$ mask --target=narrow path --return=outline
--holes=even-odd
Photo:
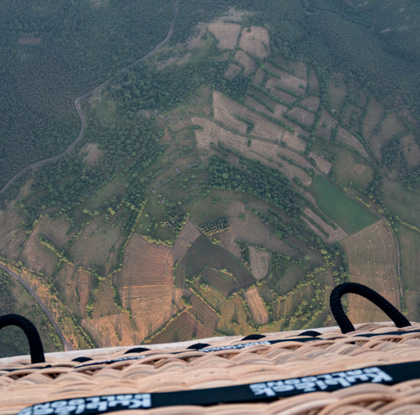
[[[38,296],[32,289],[27,282],[14,272],[5,266],[0,263],[0,268],[9,274],[17,279],[26,289],[32,296],[42,309],[50,321],[61,340],[64,346],[65,351],[69,351],[73,350],[72,346],[66,339],[63,334],[63,333],[52,315],[48,309],[41,300]]]
[[[81,101],[90,96],[91,96],[105,88],[109,83],[113,81],[117,75],[115,75],[90,91],[76,98],[74,105],[81,121],[81,128],[79,134],[66,150],[55,156],[30,164],[21,170],[12,177],[0,191],[0,195],[7,191],[10,186],[26,172],[34,168],[42,166],[55,161],[69,154],[82,139],[84,135],[86,120],[81,108]],[[178,4],[180,0],[176,0],[174,4],[174,15],[169,27],[168,33],[165,39],[160,43],[151,51],[141,58],[138,59],[118,72],[118,74],[132,68],[132,67],[156,54],[159,49],[171,39],[178,11]]]

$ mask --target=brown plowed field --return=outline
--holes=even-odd
[[[269,55],[270,51],[269,40],[269,36],[267,30],[261,27],[255,26],[250,27],[252,28],[244,28],[242,31],[241,37],[239,45],[241,49],[253,56],[255,56],[258,58],[263,59]]]
[[[333,243],[339,241],[343,239],[347,236],[346,232],[337,225],[337,229],[332,228],[329,224],[325,223],[318,215],[309,208],[304,209],[304,214],[309,217],[317,223],[326,232],[330,235],[327,239],[314,225],[312,225],[309,221],[305,221],[310,227],[324,239],[328,242]]]
[[[305,98],[300,101],[300,104],[305,107],[309,110],[315,112],[317,111],[320,104],[320,101],[318,97],[314,96],[310,96]]]
[[[289,65],[289,67],[291,71],[297,78],[306,80],[307,78],[307,65],[304,63],[300,61],[298,62],[291,62]]]
[[[198,332],[199,326],[187,312],[183,312],[173,321],[167,326],[165,330],[152,339],[152,344],[159,343],[166,343],[191,340]]]
[[[194,294],[190,296],[192,307],[189,311],[204,325],[208,324],[213,322],[215,327],[217,322],[218,318],[214,312],[207,304]]]
[[[396,270],[397,260],[397,252],[395,242],[392,233],[388,228],[381,220],[344,240],[342,243],[347,253],[351,276],[349,281],[361,283],[368,286],[378,292],[400,310],[400,294]],[[390,320],[378,308],[360,296],[354,295],[349,295],[349,308],[350,312],[349,317],[353,323]]]
[[[306,90],[307,84],[306,77],[305,79],[301,79],[282,70],[277,69],[272,73],[275,73],[278,78],[271,78],[274,85],[277,85],[282,88],[293,92],[296,94],[300,95],[304,94]],[[270,66],[271,69],[274,69],[274,66]]]
[[[297,107],[294,108],[288,112],[288,115],[305,125],[310,126],[314,123],[315,118],[315,114],[302,109]]]
[[[284,87],[280,80],[277,78],[272,77],[266,82],[265,87],[265,88],[269,90],[272,95],[288,104],[292,104],[296,101],[296,97],[293,96],[288,94],[283,91],[276,88],[276,86],[278,86],[284,88]]]
[[[237,43],[237,42],[241,27],[239,24],[225,23],[210,23],[208,28],[211,33],[215,36],[218,41],[218,48],[223,50],[224,49],[234,49]]]
[[[173,259],[174,263],[181,259],[186,253],[189,248],[189,246],[193,244],[196,239],[201,235],[201,232],[197,229],[195,225],[189,221],[188,221],[179,235],[172,249]]]
[[[229,64],[228,68],[225,73],[224,76],[226,78],[230,80],[231,80],[237,75],[241,72],[241,67],[235,64],[231,63],[232,64]]]
[[[329,139],[331,138],[331,132],[335,127],[337,123],[337,122],[329,113],[324,110],[323,110],[321,118],[319,122],[319,126],[316,132],[317,134],[326,138]]]
[[[243,134],[246,134],[246,123],[238,120],[235,115],[252,122],[254,126],[250,134],[261,137],[273,140],[278,139],[280,140],[283,134],[284,130],[280,127],[270,122],[262,116],[230,99],[219,92],[214,91],[213,96],[214,119],[235,130]]]
[[[257,280],[263,279],[267,274],[269,269],[269,265],[271,256],[272,253],[259,250],[257,248],[250,246],[249,248],[251,268],[252,273]]]
[[[258,325],[266,324],[268,321],[268,315],[267,310],[257,288],[258,287],[253,287],[249,289],[244,293],[244,297],[247,302],[253,318],[254,322]]]
[[[305,150],[306,146],[306,142],[299,137],[297,137],[296,133],[294,134],[288,131],[285,131],[282,140],[287,146],[299,152],[303,152]]]
[[[125,253],[123,267],[119,281],[119,286],[123,287],[163,285],[172,286],[172,271],[173,261],[171,248],[162,245],[152,244],[147,242],[137,234],[134,234],[128,245]]]
[[[368,158],[368,155],[362,144],[361,144],[359,140],[346,130],[339,126],[337,136],[337,141],[343,143],[352,147],[356,150],[364,157]]]
[[[234,60],[244,66],[244,70],[243,74],[244,76],[248,76],[249,75],[255,71],[255,64],[253,60],[245,53],[239,50],[240,51],[237,51],[235,55]]]

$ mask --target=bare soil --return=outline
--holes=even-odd
[[[271,255],[271,253],[269,252],[259,250],[256,248],[251,246],[249,248],[251,268],[251,271],[254,277],[258,280],[264,279],[268,272]]]
[[[245,53],[239,50],[238,50],[235,55],[234,60],[239,63],[244,67],[243,75],[245,76],[249,75],[255,71],[255,62]]]
[[[332,166],[330,162],[324,159],[323,157],[311,152],[309,155],[309,157],[311,157],[315,160],[316,164],[316,165],[321,172],[327,175],[328,175],[330,171]]]
[[[183,257],[186,253],[189,248],[201,234],[201,233],[194,224],[188,221],[179,235],[172,249],[173,261],[175,263]]]
[[[262,59],[266,58],[270,54],[269,37],[267,30],[261,27],[255,26],[251,26],[253,27],[243,29],[242,32],[239,45],[241,49],[253,56]]]
[[[82,158],[85,163],[89,166],[93,166],[97,164],[100,158],[103,153],[103,151],[99,149],[97,144],[93,143],[88,143],[81,149],[79,154]]]
[[[305,107],[309,110],[315,112],[318,110],[320,103],[320,101],[318,97],[316,96],[310,96],[305,98],[300,101],[300,104]]]
[[[244,296],[247,302],[253,318],[254,322],[258,325],[266,324],[268,321],[268,315],[267,310],[263,301],[258,291],[257,287],[253,287],[244,292]]]
[[[337,123],[337,122],[329,113],[324,110],[323,111],[319,122],[319,126],[316,132],[319,136],[322,136],[328,139],[332,138],[331,137],[331,132],[335,127]]]
[[[260,85],[263,80],[264,80],[265,76],[265,72],[259,68],[258,68],[254,79],[253,81],[253,85],[256,86]]]
[[[294,108],[288,112],[288,115],[292,117],[301,123],[308,126],[312,126],[314,122],[315,118],[315,114],[311,112],[306,111],[298,107]]]
[[[40,43],[41,42],[41,38],[25,37],[20,37],[18,40],[18,44],[27,45],[36,45]]]
[[[210,32],[215,36],[218,41],[218,48],[223,50],[224,49],[234,49],[237,43],[237,42],[241,27],[239,24],[227,23],[213,22],[215,23],[210,23],[208,27]]]

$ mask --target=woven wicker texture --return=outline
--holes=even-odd
[[[296,333],[285,333],[269,334],[257,341],[287,339],[291,340],[269,345],[261,344],[237,349],[212,351],[177,349],[154,349],[138,353],[124,354],[126,350],[110,353],[101,351],[92,356],[93,360],[81,363],[47,356],[46,363],[31,365],[26,357],[12,363],[2,364],[0,359],[0,414],[14,414],[32,404],[67,398],[124,393],[163,392],[221,387],[306,376],[371,366],[420,360],[420,331],[420,323],[415,323],[410,327],[398,329],[391,323],[386,325],[367,324],[358,327],[357,331],[344,335],[337,329],[322,334],[322,339],[311,339],[306,342],[298,342]],[[141,413],[156,414],[286,414],[290,415],[335,414],[420,414],[420,379],[389,386],[374,384],[361,385],[330,393],[319,392],[281,399],[271,403],[237,404],[223,404],[206,408],[197,406],[173,407],[145,410],[130,410],[123,413],[133,415]],[[237,338],[223,343],[217,342],[217,346],[246,343],[250,343],[256,340],[247,340],[240,343]],[[104,362],[121,358],[130,359],[108,363]],[[373,333],[382,335],[367,337]],[[385,334],[390,332],[397,332],[400,334]]]

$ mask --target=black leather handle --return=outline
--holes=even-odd
[[[335,319],[343,334],[353,331],[355,331],[355,329],[345,313],[341,301],[341,297],[346,294],[349,293],[357,294],[367,299],[376,305],[388,315],[388,316],[395,324],[398,328],[409,326],[411,325],[401,312],[396,309],[392,304],[379,294],[370,288],[361,284],[348,282],[349,283],[344,283],[334,288],[330,296],[330,307]]]
[[[27,338],[30,347],[31,363],[41,363],[45,362],[45,358],[44,353],[42,342],[38,332],[35,326],[29,320],[22,316],[15,314],[7,314],[9,315],[0,316],[0,329],[12,325],[20,327],[24,332]]]

